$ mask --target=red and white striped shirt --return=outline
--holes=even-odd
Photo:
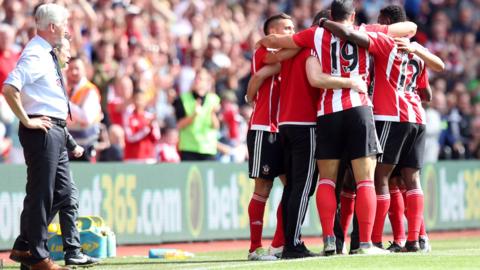
[[[280,84],[278,75],[274,75],[264,80],[257,93],[255,99],[255,105],[250,119],[249,126],[249,130],[261,130],[271,132],[278,132],[278,121]],[[252,75],[262,68],[265,65],[264,60],[269,51],[265,47],[261,47],[254,52],[251,68],[251,73]]]
[[[324,28],[315,26],[293,35],[294,42],[300,47],[307,47],[315,50],[322,65],[322,71],[327,74],[338,77],[362,76],[367,83],[368,81],[369,65],[368,54],[367,50],[352,43],[340,39]],[[347,88],[342,89],[320,89],[320,99],[317,114],[319,116],[346,110],[359,106],[372,106],[370,99],[366,93],[360,93],[354,90]]]
[[[320,92],[318,88],[315,88],[310,85],[306,73],[306,60],[311,56],[317,57],[313,49],[303,49],[296,55],[289,59],[282,61],[281,65],[280,102],[279,125],[310,125],[314,126],[316,123],[316,114]]]
[[[394,41],[391,37],[381,33],[369,33],[370,41],[369,51],[373,56],[375,61],[374,74],[374,90],[372,99],[374,107],[373,110],[375,120],[397,122],[407,122],[421,124],[426,124],[425,112],[421,104],[421,100],[416,90],[423,89],[428,87],[428,77],[424,61],[414,54],[409,54],[398,51]]]

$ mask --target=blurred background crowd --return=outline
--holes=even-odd
[[[253,109],[243,100],[250,75],[250,63],[255,43],[262,35],[262,24],[268,16],[282,12],[292,15],[298,31],[311,25],[311,19],[316,12],[329,6],[329,0],[138,0],[64,0],[55,2],[63,4],[70,10],[71,53],[75,60],[64,72],[70,94],[85,86],[98,89],[101,113],[92,113],[95,105],[81,104],[95,99],[80,100],[76,115],[84,115],[68,123],[72,128],[82,130],[92,128],[96,131],[92,141],[84,143],[88,150],[87,160],[91,162],[113,161],[146,162],[180,162],[177,143],[190,137],[181,135],[181,130],[193,119],[185,119],[187,114],[182,108],[182,93],[207,91],[220,97],[217,105],[212,106],[211,121],[217,147],[212,155],[215,159],[226,162],[243,162],[247,157],[245,141],[248,119]],[[426,162],[434,162],[438,159],[480,159],[480,0],[429,0],[380,1],[364,0],[358,1],[357,18],[359,23],[375,23],[380,8],[391,3],[404,5],[409,18],[418,25],[416,40],[441,57],[447,66],[444,73],[429,73],[433,94],[433,101],[427,105],[427,131]],[[0,0],[0,79],[1,83],[15,64],[23,47],[36,32],[33,17],[34,7],[46,1],[24,0]],[[0,94],[0,154],[2,162],[21,163],[23,158],[16,133],[18,123]]]

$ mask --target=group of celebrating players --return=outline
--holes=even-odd
[[[355,26],[355,4],[353,0],[333,0],[329,10],[318,12],[310,28],[297,33],[289,15],[281,14],[268,18],[264,24],[265,37],[259,41],[252,62],[252,77],[249,83],[246,98],[254,107],[247,136],[249,155],[249,176],[255,180],[254,193],[249,205],[250,231],[251,242],[248,260],[266,260],[302,258],[317,255],[306,248],[301,238],[301,228],[311,196],[316,192],[317,209],[323,233],[324,246],[322,254],[326,256],[345,252],[344,240],[353,216],[354,224],[350,246],[350,254],[385,254],[391,252],[428,252],[430,248],[423,221],[424,200],[420,180],[425,144],[425,112],[421,103],[430,101],[432,95],[428,81],[427,67],[435,71],[444,70],[444,63],[418,43],[408,41],[416,32],[417,25],[407,21],[403,7],[394,5],[388,6],[380,11],[378,24]],[[282,199],[277,211],[277,227],[271,246],[266,250],[262,248],[262,235],[264,210],[273,182],[278,175],[284,185]],[[394,239],[390,247],[384,250],[382,235],[387,212],[391,223]],[[409,223],[407,236],[404,227],[404,215]]]

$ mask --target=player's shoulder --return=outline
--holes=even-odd
[[[255,50],[253,55],[252,62],[256,65],[260,65],[266,57],[268,52],[267,48],[266,48],[262,46],[256,49]]]
[[[327,31],[327,30],[323,28],[316,25],[312,25],[314,26],[309,27],[294,34],[294,37],[299,38],[309,38],[319,33],[320,32]]]
[[[380,32],[372,32],[368,31],[366,32],[370,37],[371,39],[380,40],[384,41],[385,42],[393,44],[395,43],[393,38],[390,36],[384,33]]]
[[[262,56],[268,53],[268,49],[266,47],[262,46],[261,46],[257,48],[256,48],[254,52],[254,55],[255,57]]]

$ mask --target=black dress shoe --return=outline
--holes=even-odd
[[[74,265],[92,265],[97,264],[101,261],[97,258],[94,258],[89,256],[81,252],[77,254],[72,256],[65,256],[65,265],[69,266]]]

